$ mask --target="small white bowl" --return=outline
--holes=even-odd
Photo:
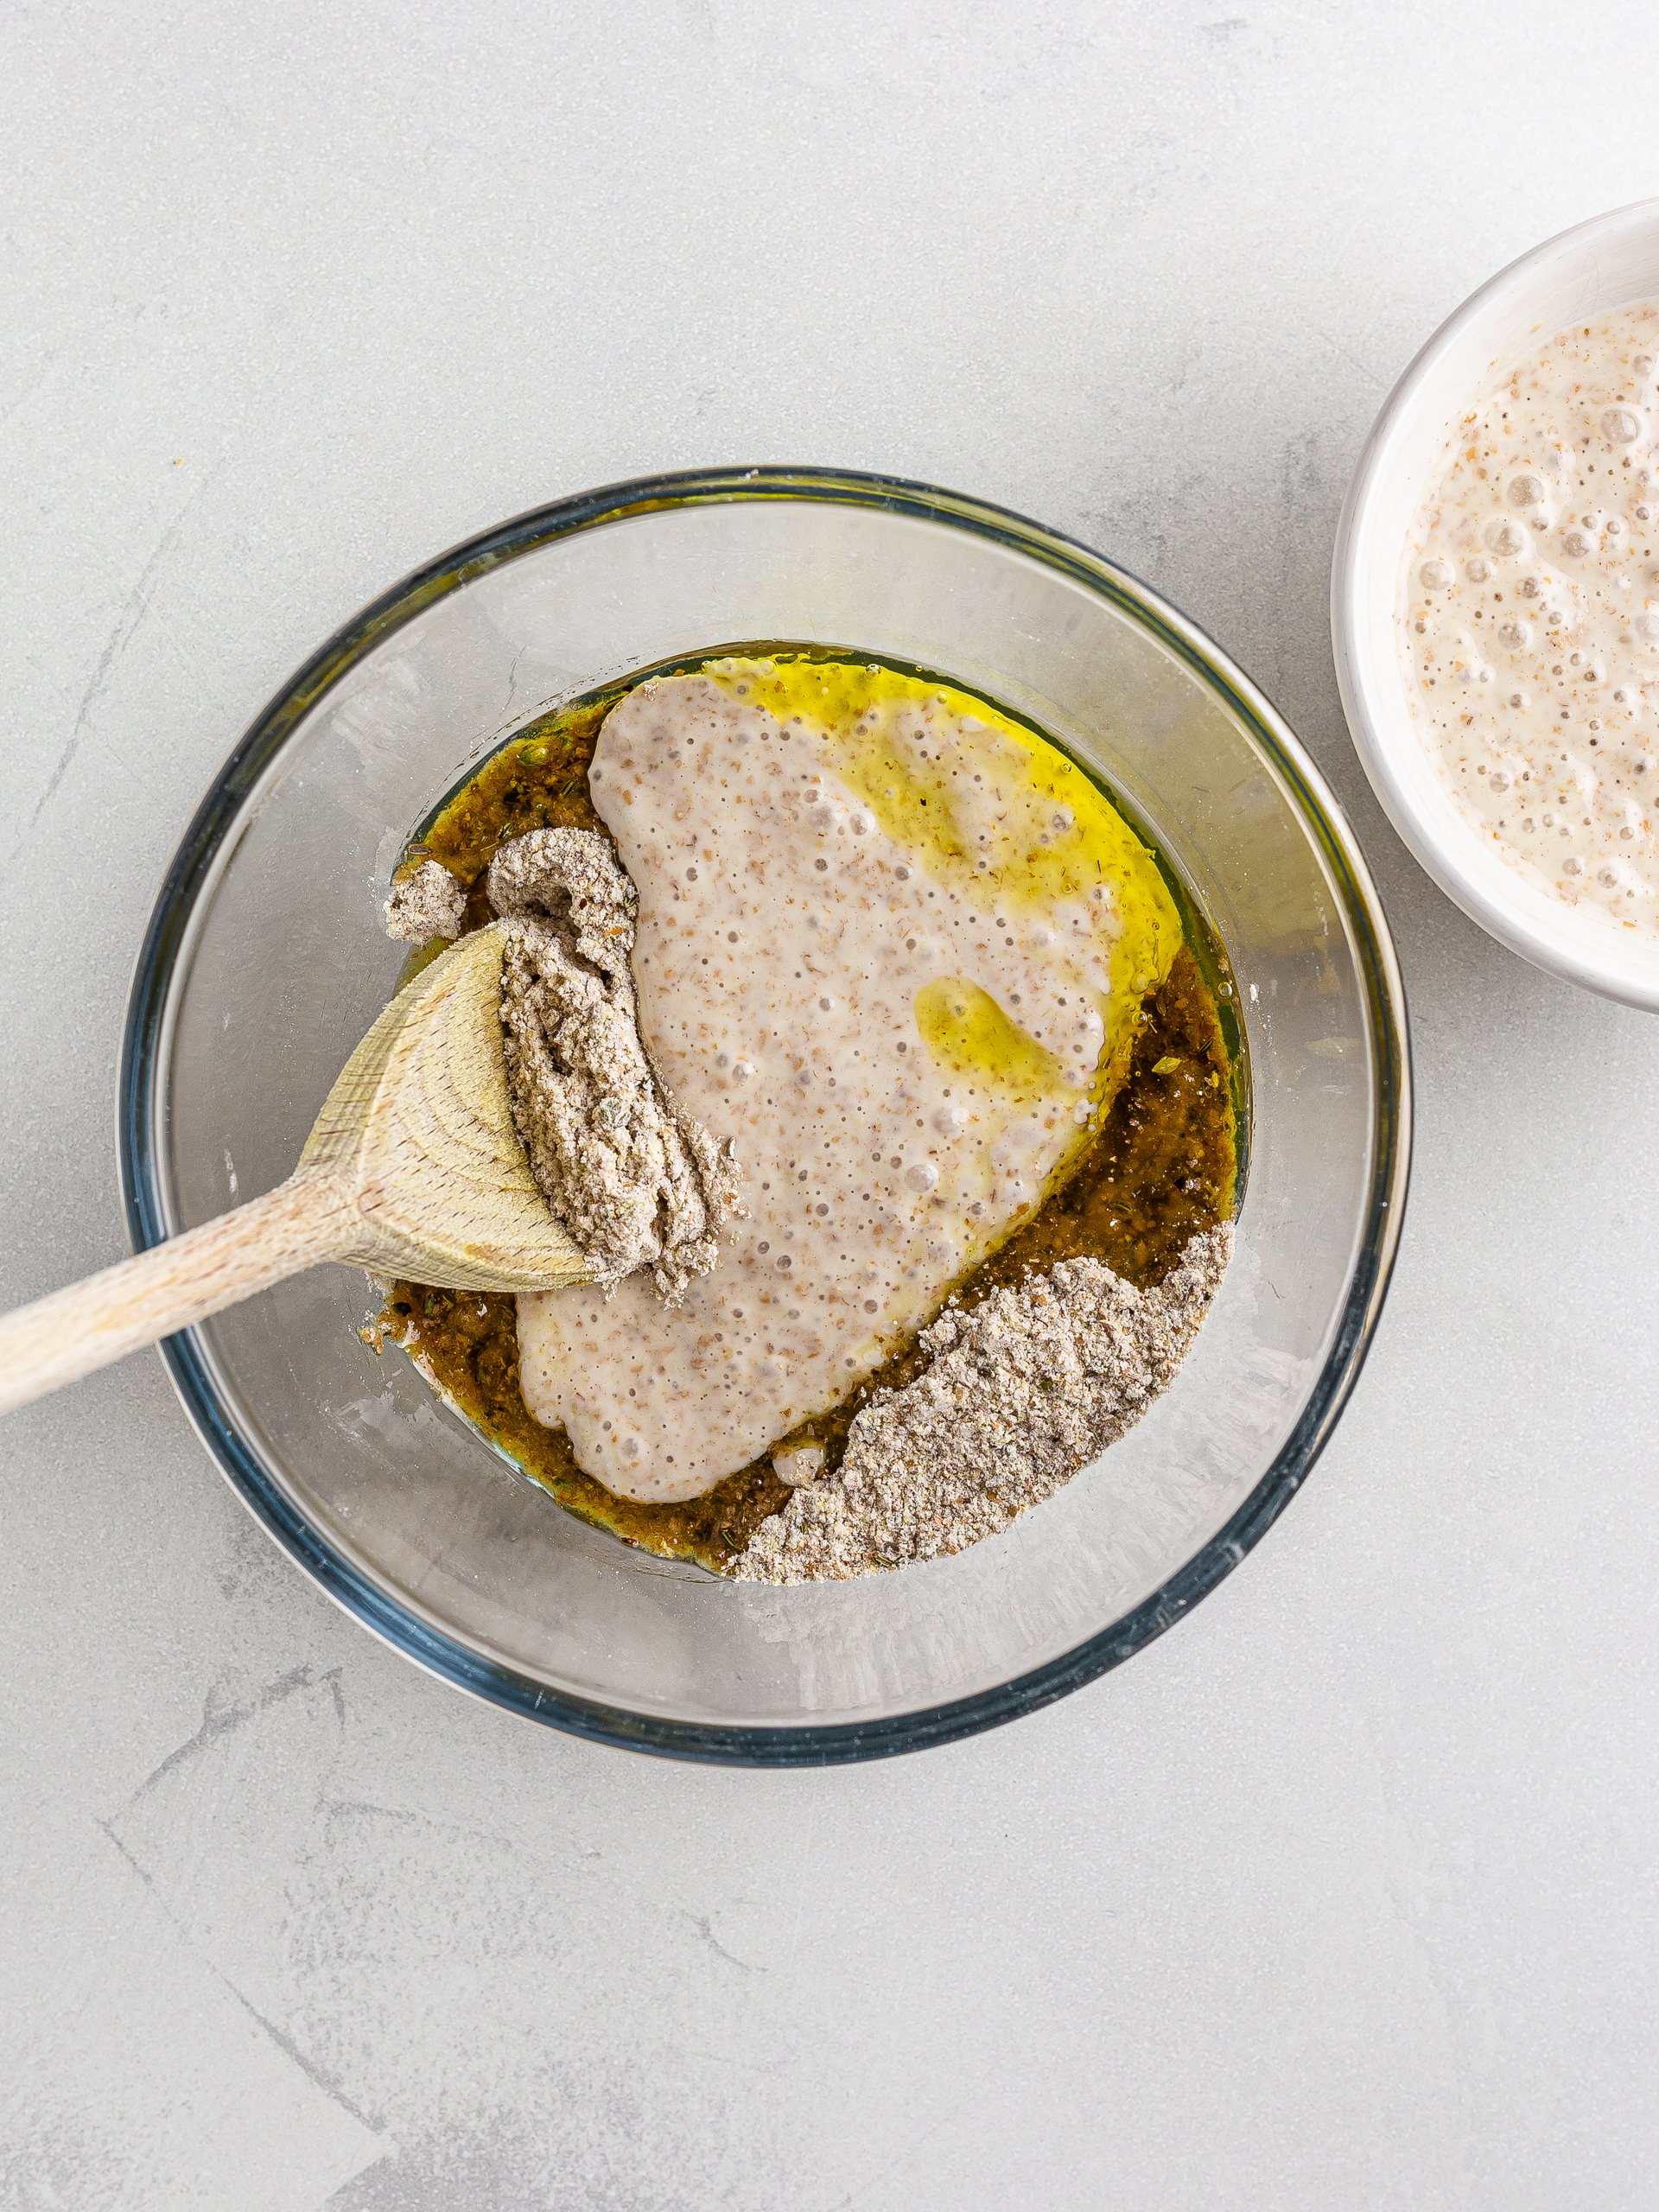
[[[1659,200],[1650,200],[1592,219],[1537,246],[1488,281],[1439,328],[1407,369],[1383,406],[1363,448],[1340,517],[1332,568],[1332,626],[1337,676],[1351,734],[1371,783],[1398,832],[1426,871],[1463,910],[1500,942],[1540,968],[1630,1005],[1659,1012],[1659,943],[1637,938],[1559,902],[1507,864],[1460,811],[1414,727],[1394,629],[1399,577],[1410,523],[1430,478],[1449,460],[1454,432],[1491,373],[1515,364],[1572,323],[1659,294]]]

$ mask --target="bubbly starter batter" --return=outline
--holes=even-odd
[[[640,1037],[677,1109],[734,1147],[744,1217],[727,1230],[719,1264],[666,1308],[643,1273],[604,1295],[584,1288],[520,1297],[520,1385],[533,1415],[566,1428],[581,1466],[622,1495],[664,1502],[699,1494],[839,1399],[935,1311],[950,1282],[1031,1209],[1105,1103],[1143,993],[1162,979],[1180,943],[1179,918],[1148,855],[1064,757],[925,691],[798,712],[760,664],[730,663],[730,674],[658,679],[626,696],[605,721],[589,776],[593,801],[640,894],[633,967]]]
[[[1421,504],[1407,547],[1396,624],[1418,723],[1431,754],[1463,810],[1513,865],[1559,899],[1618,925],[1659,936],[1659,858],[1653,831],[1659,747],[1659,302],[1647,302],[1564,332],[1480,396],[1461,427],[1454,457]]]

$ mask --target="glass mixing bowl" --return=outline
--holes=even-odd
[[[356,1332],[378,1302],[360,1272],[317,1268],[169,1341],[162,1350],[190,1419],[253,1514],[327,1592],[403,1653],[483,1698],[593,1738],[686,1757],[779,1764],[880,1756],[967,1734],[1052,1700],[1129,1656],[1216,1586],[1279,1515],[1332,1430],[1377,1318],[1399,1231],[1408,1160],[1409,1081],[1404,1003],[1392,945],[1370,877],[1329,791],[1271,707],[1205,636],[1139,582],[1095,555],[1012,514],[920,485],[822,471],[760,469],[683,474],[606,488],[535,512],[467,543],[395,588],[321,648],[238,745],[194,821],[164,885],[137,964],[121,1074],[120,1147],[131,1234],[143,1249],[286,1177],[336,1072],[391,994],[404,954],[383,934],[379,906],[406,835],[474,763],[546,708],[645,667],[766,640],[842,645],[947,675],[1038,722],[1143,818],[1230,956],[1248,1048],[1248,1160],[1235,1256],[1212,1313],[1174,1384],[1127,1439],[1007,1533],[955,1557],[855,1582],[774,1590],[645,1555],[568,1515],[442,1404],[397,1349],[378,1355]]]

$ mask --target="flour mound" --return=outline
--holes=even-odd
[[[658,1080],[639,1039],[631,962],[639,899],[607,840],[594,832],[559,828],[538,830],[502,846],[488,869],[487,893],[505,924],[501,1013],[514,1125],[550,1209],[593,1266],[594,1282],[609,1288],[638,1268],[649,1267],[664,1302],[677,1304],[690,1281],[715,1266],[720,1224],[737,1209],[739,1178],[729,1145],[722,1148],[699,1123],[677,1110]]]
[[[429,860],[405,879],[394,885],[383,909],[387,933],[394,938],[421,944],[435,938],[454,938],[461,933],[467,901],[467,891],[454,875],[438,861]]]
[[[1233,1230],[1225,1224],[1192,1238],[1176,1267],[1155,1289],[1138,1290],[1092,1257],[1068,1260],[1013,1288],[997,1289],[969,1314],[948,1310],[919,1339],[932,1364],[901,1391],[880,1393],[853,1421],[844,1457],[836,1473],[796,1490],[780,1511],[761,1523],[734,1570],[736,1580],[781,1584],[855,1577],[956,1552],[1007,1527],[1020,1512],[1052,1495],[1131,1427],[1173,1379],[1210,1306],[1230,1254]]]

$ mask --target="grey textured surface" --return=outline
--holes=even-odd
[[[1421,1113],[1415,1185],[1391,1307],[1351,1413],[1303,1498],[1215,1598],[1129,1667],[1013,1730],[887,1767],[784,1777],[687,1770],[593,1750],[472,1706],[373,1644],[277,1557],[197,1447],[151,1355],[4,1425],[5,2048],[0,2051],[0,2202],[19,2207],[434,2212],[434,2208],[1272,2207],[1274,2210],[1650,2203],[1655,2157],[1656,1578],[1654,1023],[1545,981],[1482,938],[1416,872],[1379,817],[1347,745],[1329,668],[1325,571],[1341,489],[1376,405],[1421,337],[1484,275],[1541,235],[1652,188],[1652,12],[1572,18],[1541,4],[1046,6],[435,6],[14,5],[0,89],[0,410],[7,607],[0,639],[2,1297],[20,1301],[121,1253],[110,1119],[124,992],[156,883],[199,793],[247,719],[326,632],[410,566],[499,517],[590,482],[713,460],[809,460],[900,471],[997,499],[1103,546],[1187,607],[1267,686],[1347,801],[1393,917],[1413,998]]]

